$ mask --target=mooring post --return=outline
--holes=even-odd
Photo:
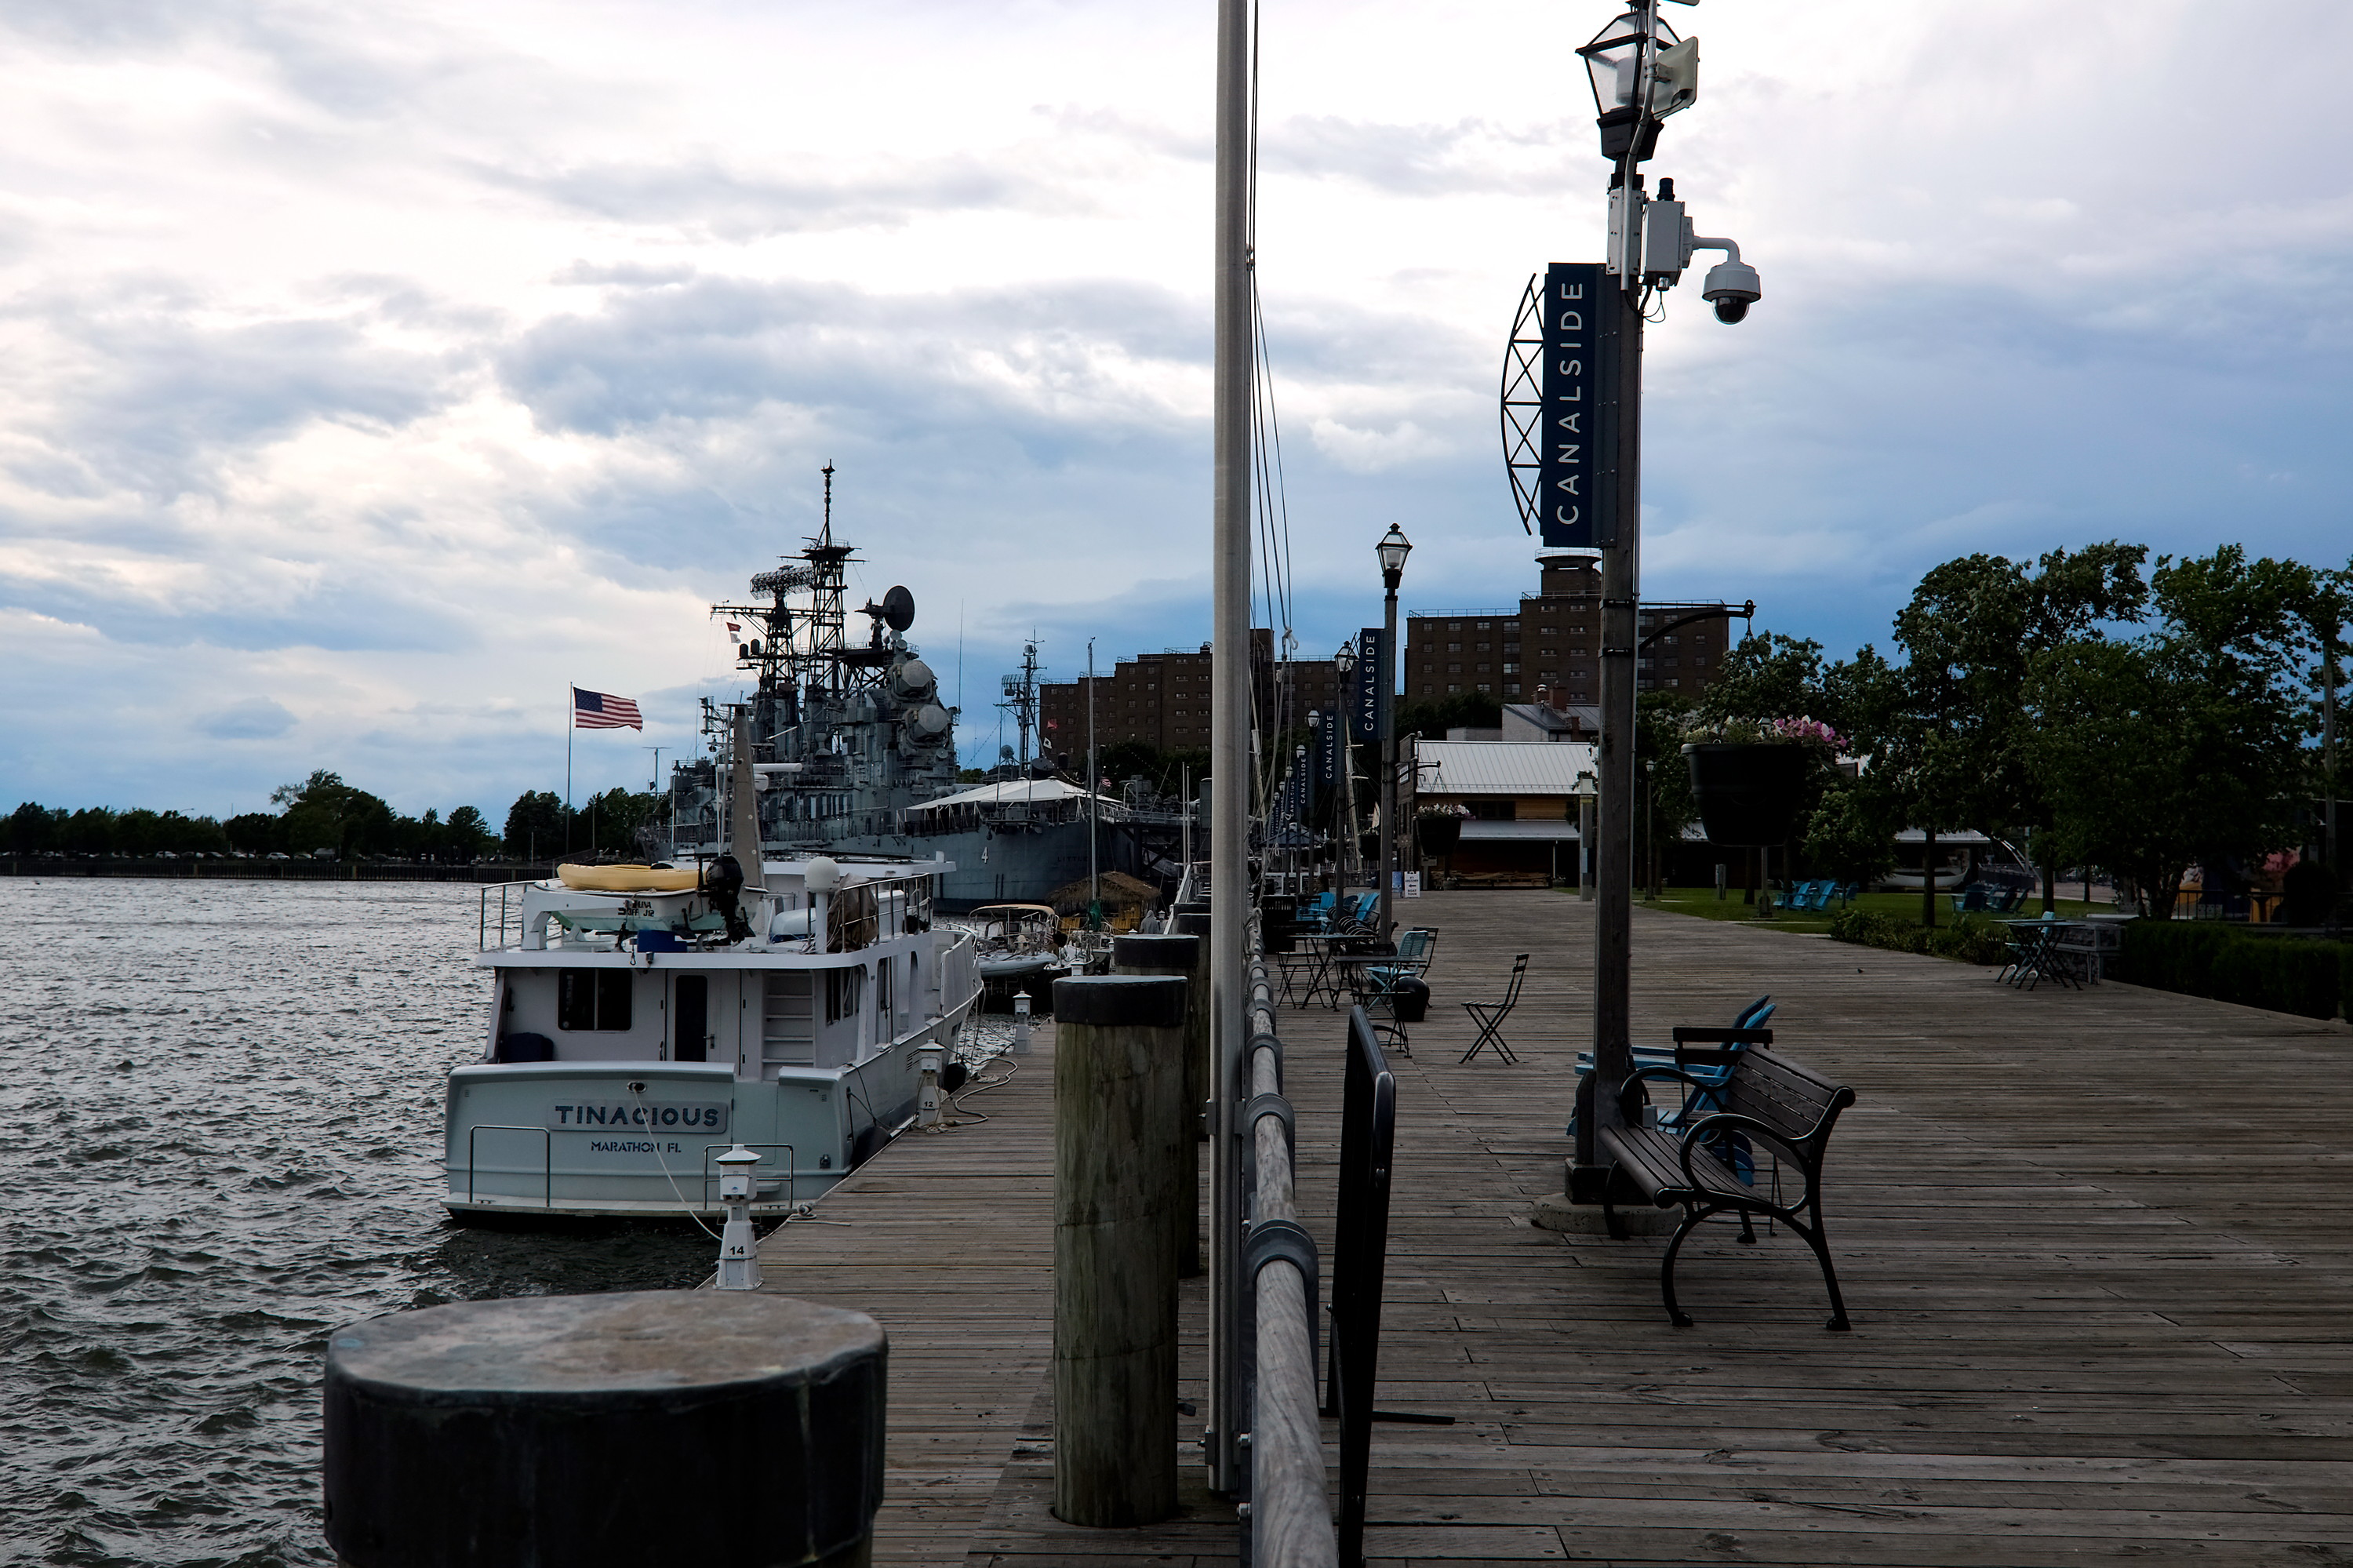
[[[658,1291],[491,1299],[397,1313],[342,1327],[327,1340],[323,1405],[324,1536],[340,1561],[353,1568],[480,1563],[704,1563],[864,1568],[882,1489],[887,1345],[880,1325],[864,1314],[756,1292]]]
[[[1172,1240],[1182,1152],[1194,1147],[1183,1119],[1187,980],[1174,977],[1105,976],[1067,978],[1055,982],[1054,1402],[1054,1515],[1072,1525],[1125,1527],[1155,1522],[1176,1513],[1176,1266]]]
[[[1172,1237],[1179,1277],[1197,1277],[1203,1272],[1198,1189],[1200,1148],[1206,1138],[1201,1117],[1209,1097],[1209,991],[1206,964],[1206,942],[1198,937],[1181,935],[1126,935],[1114,938],[1113,959],[1115,974],[1184,977],[1187,983],[1187,1007],[1182,1051],[1185,1083],[1181,1136],[1178,1208]]]

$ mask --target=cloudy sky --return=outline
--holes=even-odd
[[[690,737],[696,694],[727,689],[725,642],[705,612],[813,528],[822,462],[838,465],[837,524],[865,549],[858,588],[912,588],[923,651],[965,694],[967,761],[995,748],[994,685],[1034,628],[1052,673],[1206,636],[1212,3],[535,1],[14,0],[0,18],[0,811],[17,800],[251,810],[275,783],[325,766],[415,811],[562,785],[567,682],[639,697],[665,747]],[[1672,18],[1704,40],[1701,102],[1671,123],[1651,173],[1674,176],[1703,231],[1738,237],[1767,292],[1747,323],[1720,327],[1686,284],[1650,338],[1645,592],[1755,599],[1762,624],[1846,648],[1878,637],[1924,567],[1973,548],[2020,554],[2119,535],[2184,552],[2224,542],[2340,565],[2350,548],[2353,200],[2343,64],[2353,56],[2353,7],[2316,3],[1715,0]],[[1283,433],[1301,647],[1322,654],[1378,609],[1370,544],[1393,521],[1414,537],[1409,606],[1506,603],[1534,578],[1500,463],[1494,404],[1504,342],[1525,280],[1546,260],[1598,254],[1604,179],[1575,48],[1610,16],[1597,0],[1454,5],[1268,0],[1263,21],[1261,271]],[[582,786],[646,779],[651,759],[629,731],[580,737]]]

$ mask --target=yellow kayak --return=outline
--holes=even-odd
[[[659,869],[644,864],[586,865],[565,863],[556,867],[558,878],[568,888],[583,891],[623,893],[693,891],[698,885],[698,872],[693,869]]]

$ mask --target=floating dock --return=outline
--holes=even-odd
[[[1591,906],[1557,892],[1433,893],[1398,910],[1441,932],[1430,1020],[1394,1057],[1399,1114],[1378,1406],[1456,1417],[1453,1426],[1376,1426],[1366,1551],[1374,1563],[1820,1563],[2003,1568],[2123,1562],[2243,1565],[2353,1563],[2353,1150],[2347,1139],[2353,1029],[2116,984],[2017,992],[1978,968],[1636,908],[1634,1005],[1638,1042],[1663,1042],[1672,1024],[1721,1024],[1759,993],[1776,998],[1776,1047],[1857,1089],[1831,1146],[1824,1211],[1855,1331],[1828,1334],[1819,1270],[1786,1234],[1744,1248],[1727,1223],[1689,1244],[1677,1278],[1694,1329],[1671,1328],[1657,1294],[1662,1235],[1557,1234],[1530,1224],[1534,1200],[1560,1190],[1574,1054],[1588,1042]],[[891,1334],[889,1467],[876,1562],[1016,1565],[1230,1562],[1231,1510],[1203,1492],[1187,1421],[1185,1515],[1141,1531],[1081,1531],[1050,1519],[1051,1030],[1007,1084],[968,1100],[991,1120],[902,1139],[828,1194],[817,1214],[764,1241],[765,1287],[872,1312]],[[1297,1107],[1302,1203],[1328,1254],[1345,1015],[1286,1007],[1287,1093]],[[1534,955],[1521,1004],[1504,1030],[1522,1063],[1457,1062],[1473,1035],[1459,1001],[1495,999],[1517,951]],[[1187,1281],[1182,1397],[1200,1404],[1205,1370],[1201,1281]]]

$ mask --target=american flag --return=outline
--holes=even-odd
[[[628,727],[643,731],[643,723],[639,708],[633,700],[573,687],[574,723],[576,728],[610,728]]]

